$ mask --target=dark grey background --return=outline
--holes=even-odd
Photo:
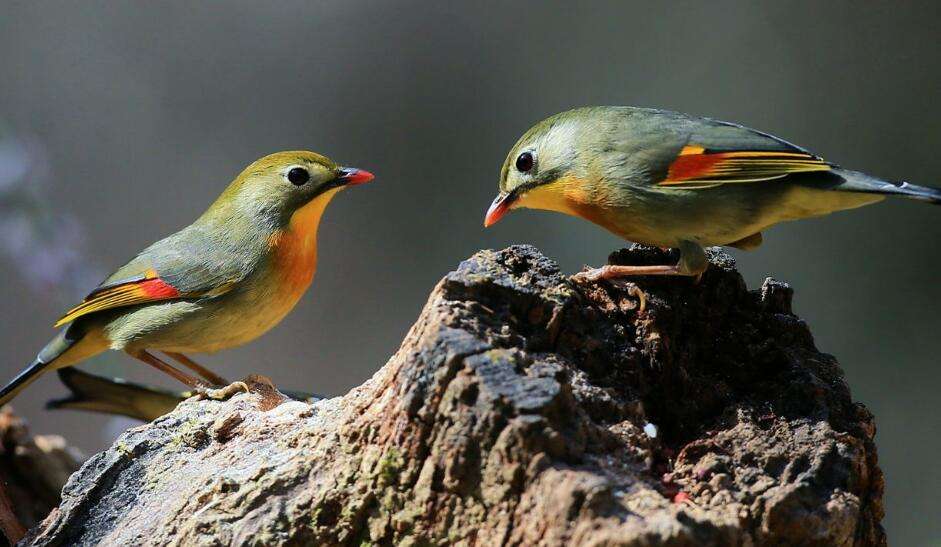
[[[102,274],[121,264],[146,244],[191,222],[246,163],[280,149],[308,148],[377,173],[376,184],[339,195],[327,214],[320,235],[320,270],[312,289],[283,324],[253,344],[202,359],[230,377],[261,371],[285,386],[339,394],[369,377],[395,349],[438,279],[476,249],[531,241],[569,271],[600,262],[622,242],[583,221],[543,212],[517,212],[489,231],[480,226],[506,152],[524,130],[547,115],[582,104],[625,104],[662,107],[735,121],[781,135],[847,167],[928,184],[941,184],[938,10],[936,3],[768,2],[554,3],[335,2],[314,3],[5,3],[0,9],[0,118],[32,159],[22,186],[56,222],[58,235],[36,227],[7,233],[0,273],[2,379],[17,372],[52,334],[51,322]],[[880,461],[886,475],[888,536],[897,546],[940,542],[937,391],[941,385],[937,354],[941,208],[895,200],[870,208],[773,228],[759,252],[735,253],[752,287],[771,274],[796,286],[796,311],[810,323],[820,348],[839,357],[855,395],[878,416]],[[42,380],[15,402],[37,432],[59,432],[90,452],[108,444],[126,423],[92,415],[45,412],[41,403],[62,391],[53,376]],[[164,380],[121,355],[98,358],[88,368],[158,383]],[[77,249],[88,271],[46,268],[73,259],[68,249]],[[29,249],[54,241],[34,262]]]

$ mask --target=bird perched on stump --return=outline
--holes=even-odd
[[[184,354],[216,351],[250,342],[280,322],[295,305],[312,280],[317,264],[317,229],[326,206],[341,189],[373,180],[368,171],[340,166],[324,156],[306,150],[274,153],[249,164],[195,223],[151,245],[109,277],[55,324],[64,327],[40,352],[33,362],[0,391],[1,406],[44,372],[70,366],[109,349],[121,350],[196,389],[228,383],[222,378],[194,362]],[[183,372],[151,352],[157,350],[203,377],[204,381]]]
[[[780,138],[736,124],[661,110],[611,106],[580,108],[557,114],[535,125],[520,138],[503,163],[498,195],[485,215],[485,227],[498,222],[509,210],[520,207],[557,211],[586,219],[625,239],[650,245],[680,249],[680,258],[676,265],[632,266],[609,265],[577,274],[573,280],[581,282],[635,275],[671,275],[700,276],[709,265],[703,247],[719,245],[751,250],[762,243],[761,231],[779,222],[817,216],[878,202],[888,195],[941,204],[941,190],[900,182],[892,182],[842,168]]]

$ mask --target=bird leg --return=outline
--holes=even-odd
[[[692,275],[688,273],[681,272],[677,265],[641,266],[606,265],[599,268],[594,268],[587,271],[580,272],[572,276],[572,281],[579,283],[596,282],[600,280],[608,280],[622,277],[646,275]]]
[[[640,313],[644,312],[646,308],[646,299],[647,301],[646,293],[635,284],[630,282],[622,281],[615,284],[621,288],[625,289],[628,295],[635,297],[638,301],[636,310]]]
[[[195,390],[205,389],[208,386],[201,380],[191,376],[177,369],[153,355],[144,350],[138,350],[133,352],[128,351],[128,354],[135,358],[148,364],[167,374]]]
[[[202,399],[224,400],[241,391],[250,392],[249,386],[244,382],[239,381],[226,385],[226,381],[220,378],[222,387],[218,388],[213,388],[204,381],[184,373],[144,350],[139,350],[135,352],[127,352],[132,356],[150,365],[184,383],[194,391],[197,398]]]
[[[229,385],[229,381],[197,363],[182,353],[164,351],[165,354],[174,360],[185,366],[213,384],[219,386]]]
[[[607,265],[600,268],[596,268],[576,274],[571,278],[573,282],[580,283],[594,282],[630,276],[661,275],[690,276],[698,283],[703,273],[707,269],[709,262],[704,250],[700,244],[688,240],[684,240],[679,243],[680,255],[679,261],[674,265],[656,265],[644,266],[622,265]]]

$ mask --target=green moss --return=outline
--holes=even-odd
[[[379,463],[379,482],[381,486],[391,486],[397,484],[398,480],[404,461],[400,453],[394,448],[390,448],[382,458]]]
[[[130,457],[133,453],[130,447],[127,446],[127,444],[120,440],[115,444],[115,448],[122,457]]]
[[[167,446],[175,449],[179,448],[182,444],[191,445],[198,444],[198,439],[193,439],[193,434],[198,428],[200,421],[195,418],[190,418],[178,427]]]

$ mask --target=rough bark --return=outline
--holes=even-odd
[[[312,404],[291,401],[275,406],[272,394],[241,394],[225,402],[188,400],[163,418],[125,432],[110,449],[91,458],[66,484],[59,507],[23,541],[29,545],[132,544],[239,544],[262,545],[338,544],[615,545],[882,545],[882,475],[876,461],[873,418],[863,406],[854,404],[835,358],[817,351],[807,326],[791,312],[791,288],[769,278],[759,290],[749,292],[728,255],[713,253],[712,265],[698,285],[685,278],[642,279],[647,308],[640,311],[636,291],[606,283],[576,289],[534,247],[518,246],[501,251],[481,251],[438,283],[398,352],[369,380],[346,395]],[[636,248],[611,255],[614,263],[662,263],[672,258],[657,250]]]

